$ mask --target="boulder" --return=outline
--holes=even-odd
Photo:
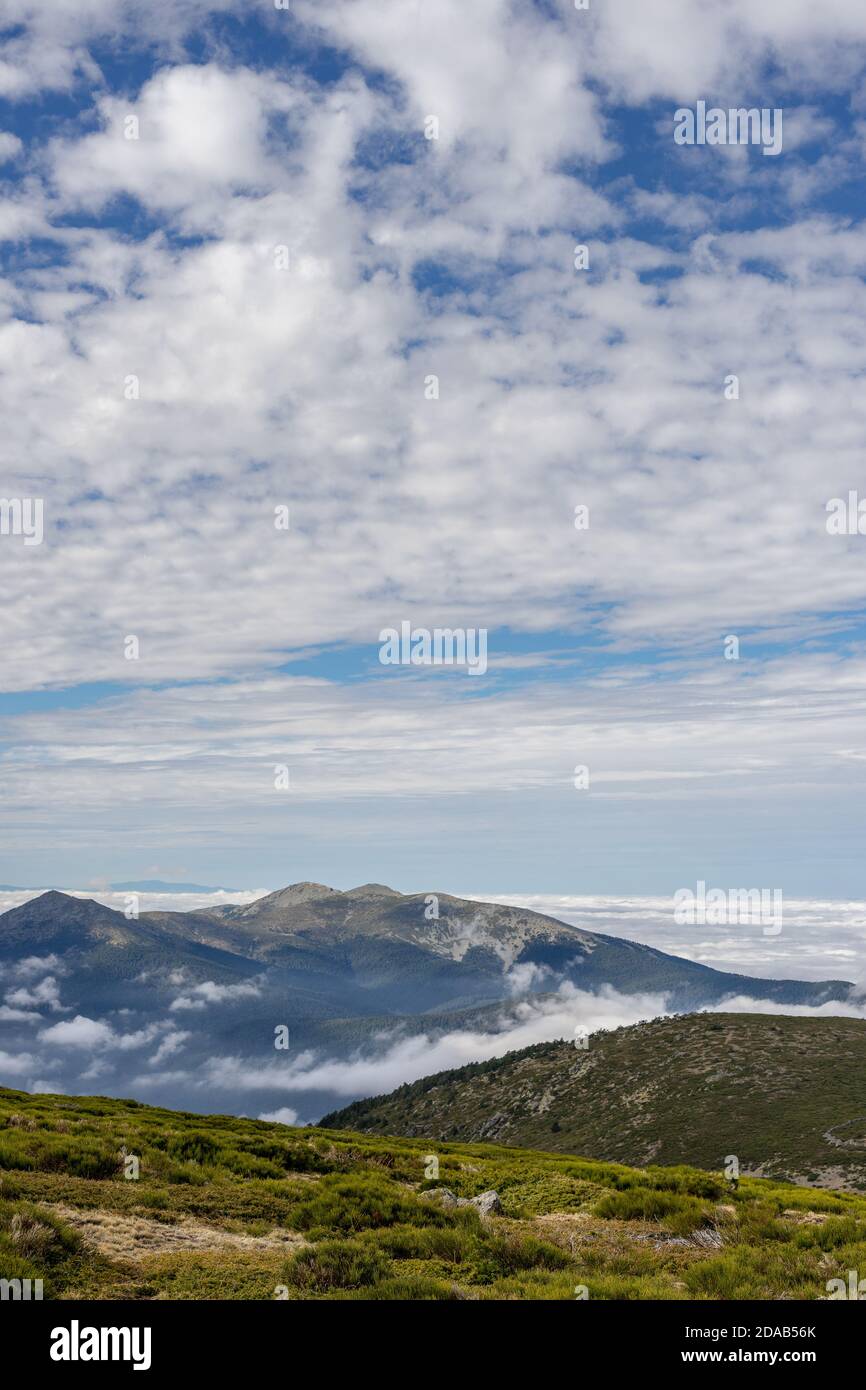
[[[469,1200],[481,1216],[488,1216],[492,1214],[502,1214],[502,1208],[501,1202],[496,1190],[489,1190]]]

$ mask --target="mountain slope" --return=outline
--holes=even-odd
[[[738,1156],[741,1172],[866,1191],[866,1021],[846,1018],[807,1018],[719,1013],[667,1018],[592,1036],[585,1051],[565,1041],[539,1045],[496,1060],[430,1076],[380,1098],[359,1102],[322,1118],[327,1127],[463,1142],[481,1140],[549,1149],[639,1165],[687,1163],[719,1170],[729,1154]]]
[[[528,1300],[573,1301],[580,1285],[590,1299],[824,1299],[830,1280],[866,1267],[866,1199],[746,1180],[733,1193],[720,1175],[683,1167],[642,1171],[555,1154],[482,1145],[437,1145],[434,1179],[428,1143],[286,1126],[221,1115],[191,1115],[108,1098],[38,1095],[0,1089],[0,1278],[44,1279],[46,1299]],[[482,1219],[473,1206],[455,1206],[441,1187],[468,1201],[491,1189],[499,1195],[502,1212]],[[130,1157],[138,1164],[133,1180],[123,1176]]]

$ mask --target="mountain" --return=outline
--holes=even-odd
[[[328,971],[351,974],[362,987],[383,989],[400,1012],[414,1012],[423,999],[423,1007],[455,1007],[456,1003],[505,998],[514,992],[506,977],[519,965],[534,982],[533,993],[556,979],[565,979],[592,991],[607,983],[626,993],[666,992],[673,1008],[687,1008],[740,994],[786,1002],[815,1004],[848,997],[854,987],[847,981],[776,981],[721,972],[640,944],[587,931],[525,909],[461,899],[445,893],[404,895],[380,884],[369,884],[343,892],[321,884],[299,883],[242,906],[229,905],[181,914],[145,914],[141,917],[229,950],[241,948],[250,956],[304,972],[325,966]],[[413,1005],[406,1002],[407,985],[416,997]]]
[[[0,915],[0,970],[15,971],[15,962],[33,960],[32,971],[40,959],[47,959],[46,972],[61,980],[63,996],[78,1013],[97,1018],[124,1008],[147,1016],[168,1002],[166,982],[179,972],[191,983],[213,980],[229,983],[257,973],[256,965],[240,956],[164,930],[157,921],[127,919],[124,914],[99,903],[52,890]],[[0,1045],[4,1045],[4,1029],[0,1020]]]
[[[462,899],[444,893],[404,895],[382,885],[368,884],[345,892],[314,883],[298,883],[243,905],[226,905],[183,912],[151,911],[132,919],[93,900],[50,891],[0,915],[0,954],[27,946],[80,948],[97,943],[183,953],[204,948],[247,963],[258,962],[306,977],[319,974],[351,981],[358,989],[402,996],[389,1002],[400,1012],[414,1013],[419,1005],[448,1007],[508,997],[515,992],[509,973],[522,966],[534,992],[564,977],[589,990],[608,984],[625,993],[666,992],[673,1007],[692,1007],[739,993],[794,1004],[848,999],[853,987],[850,982],[778,980],[726,973],[629,941],[590,932],[529,910]]]
[[[733,1192],[721,1173],[682,1167],[641,1170],[564,1155],[478,1144],[441,1144],[431,1156],[429,1142],[269,1123],[223,1115],[193,1115],[100,1096],[75,1097],[0,1089],[0,1279],[43,1279],[45,1299],[130,1300],[179,1299],[455,1301],[537,1300],[574,1302],[580,1285],[590,1299],[775,1300],[826,1299],[834,1278],[847,1290],[850,1270],[861,1270],[866,1241],[866,1198],[746,1179]],[[493,1191],[490,1214],[483,1217],[471,1201]]]
[[[759,1014],[702,1013],[668,1018],[592,1035],[585,1051],[566,1041],[539,1044],[504,1057],[429,1076],[379,1098],[358,1102],[322,1118],[322,1126],[385,1135],[422,1136],[431,1143],[484,1141],[546,1149],[636,1165],[688,1163],[702,1168],[721,1169],[728,1155],[737,1155],[741,1173],[825,1186],[866,1190],[866,1020],[839,1017],[806,1018]]]
[[[487,1046],[507,1051],[507,1034],[533,1016],[573,1011],[580,1023],[580,1001],[615,990],[627,1017],[712,1006],[736,996],[773,1001],[778,1006],[846,1001],[855,987],[844,981],[774,981],[720,972],[639,944],[585,931],[535,912],[435,893],[403,895],[382,884],[365,884],[347,891],[303,881],[245,904],[229,904],[190,911],[150,911],[133,918],[92,900],[50,891],[0,915],[0,1079],[81,1092],[96,1073],[115,1094],[146,1094],[193,1110],[210,1107],[270,1110],[279,1102],[310,1120],[341,1098],[353,1098],[381,1088],[366,1063],[404,1050],[401,1079],[422,1069],[420,1038],[432,1040],[454,1033],[497,1036]],[[351,1059],[358,1063],[350,1091],[335,1069]],[[289,1044],[279,1056],[274,1047],[278,1029]],[[83,1020],[73,1029],[58,1026],[76,1018]],[[532,1037],[549,1026],[542,1017]]]

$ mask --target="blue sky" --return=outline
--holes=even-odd
[[[828,899],[860,895],[866,742],[866,536],[827,534],[827,501],[864,491],[866,18],[859,0],[754,4],[616,0],[578,12],[570,2],[339,0],[332,4],[150,3],[141,14],[114,0],[8,1],[0,45],[0,406],[0,497],[44,502],[42,544],[0,534],[2,882],[75,885],[143,876],[272,887],[297,879],[513,894],[668,894],[699,879]],[[379,632],[401,625],[487,630],[487,673],[379,664]],[[697,105],[783,110],[783,148],[675,145],[674,111]],[[589,529],[574,529],[575,506],[589,507]],[[575,246],[588,247],[589,267],[574,269]],[[290,508],[289,530],[274,527],[277,507]],[[589,789],[574,787],[575,767],[589,768]]]

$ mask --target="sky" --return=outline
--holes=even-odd
[[[0,882],[85,888],[137,877],[265,890],[303,879],[538,900],[659,898],[692,884],[779,889],[793,901],[862,898],[866,689],[866,533],[837,534],[828,528],[828,504],[865,490],[866,240],[863,227],[866,13],[861,0],[604,1],[579,11],[571,0],[351,0],[238,3],[5,0],[0,38],[0,498],[41,503],[43,536],[0,532]],[[402,625],[486,632],[487,669],[381,664],[381,632]],[[783,112],[783,146],[675,143],[675,112],[698,105]]]

